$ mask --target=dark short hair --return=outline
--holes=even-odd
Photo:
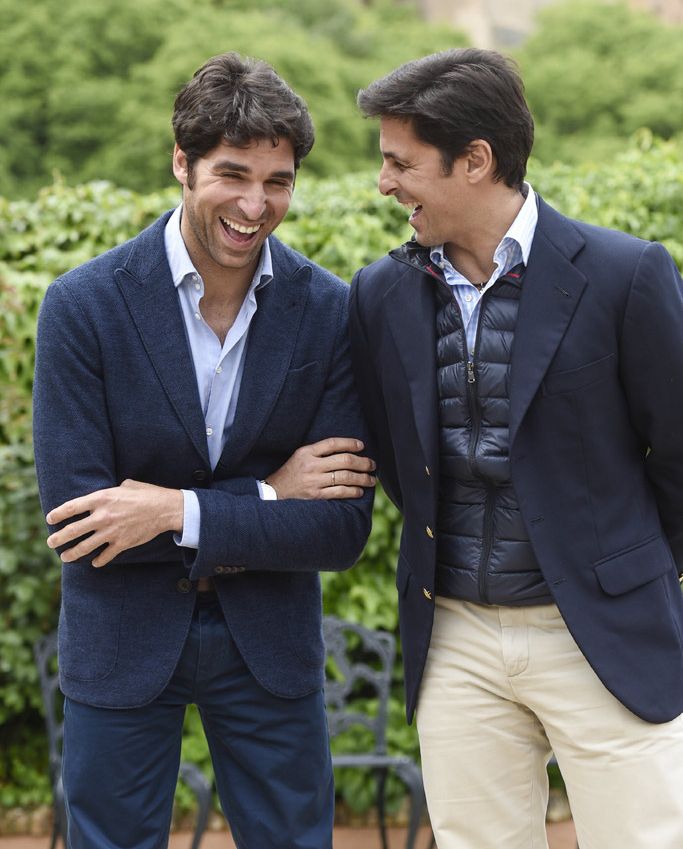
[[[197,160],[205,155],[223,140],[236,147],[245,147],[256,140],[271,139],[275,146],[281,138],[287,138],[293,146],[295,169],[311,149],[314,142],[314,127],[306,104],[266,62],[256,59],[244,58],[233,51],[210,58],[180,91],[175,100],[172,123],[176,142],[186,156],[190,171]]]
[[[410,121],[416,136],[423,142],[436,147],[440,152],[445,172],[450,174],[455,160],[466,153],[471,142],[482,138],[490,144],[495,158],[496,167],[495,178],[514,188],[521,188],[533,142],[534,123],[524,96],[524,87],[516,65],[509,59],[494,51],[469,48],[448,50],[406,63],[386,76],[372,83],[358,94],[358,104],[365,117],[393,117]]]

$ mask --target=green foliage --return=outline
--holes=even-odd
[[[641,127],[647,127],[661,137],[668,138],[683,132],[683,32],[680,26],[667,25],[650,14],[630,9],[624,2],[597,2],[593,0],[573,0],[549,6],[540,12],[538,27],[518,54],[527,94],[537,125],[537,138],[534,152],[543,162],[592,160],[601,161],[625,147],[625,140]]]
[[[42,727],[32,645],[38,636],[56,627],[59,563],[45,545],[46,531],[38,503],[31,453],[30,402],[33,365],[33,339],[37,309],[48,281],[73,265],[132,236],[179,200],[177,190],[144,196],[101,182],[70,188],[59,182],[41,191],[35,202],[0,200],[0,360],[0,607],[2,618],[0,644],[0,805],[31,804],[48,799],[45,775],[45,745],[37,730]],[[663,241],[683,267],[683,151],[674,143],[654,140],[650,134],[641,132],[624,153],[598,166],[545,166],[533,161],[530,176],[535,188],[566,214]],[[300,179],[290,214],[277,233],[286,241],[348,280],[356,267],[377,257],[409,236],[405,209],[376,193],[374,175],[364,174],[333,180]],[[325,612],[368,626],[397,633],[397,610],[394,585],[400,526],[400,517],[380,489],[377,498],[372,535],[361,560],[350,572],[323,575]],[[405,724],[400,667],[397,661],[388,734],[390,751],[417,754],[415,730]],[[372,780],[353,771],[338,775],[338,792],[357,811],[372,802]],[[211,770],[198,712],[189,710],[185,727],[183,756]],[[364,741],[356,734],[334,745],[358,749]],[[398,805],[403,790],[397,782],[390,784],[391,805]],[[180,807],[190,805],[190,795],[179,790]]]
[[[0,135],[4,140],[0,158],[0,195],[28,195],[50,180],[55,169],[71,182],[105,179],[141,191],[157,190],[171,183],[170,158],[172,139],[170,120],[175,94],[208,57],[229,50],[267,59],[309,104],[315,121],[318,141],[304,168],[315,175],[331,175],[370,166],[376,157],[375,129],[360,117],[354,103],[359,88],[408,59],[465,41],[450,28],[425,24],[411,5],[355,0],[270,0],[256,5],[240,0],[97,0],[41,0],[19,5],[13,0],[0,0],[0,53],[5,57],[0,71]]]

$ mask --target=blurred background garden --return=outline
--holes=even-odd
[[[307,100],[317,128],[317,143],[300,171],[292,208],[278,235],[348,281],[355,269],[377,257],[409,236],[404,209],[376,193],[377,126],[356,114],[356,91],[403,61],[449,47],[472,44],[503,49],[519,61],[537,126],[537,140],[528,176],[535,189],[565,214],[662,242],[683,268],[683,0],[667,2],[481,2],[385,0],[35,0],[0,0],[0,617],[0,835],[17,810],[41,810],[50,800],[46,745],[32,647],[37,638],[57,626],[60,563],[45,545],[46,531],[38,503],[32,459],[30,413],[36,314],[46,286],[55,276],[135,234],[181,198],[170,171],[172,102],[178,89],[209,56],[229,49],[266,59]],[[361,561],[348,573],[323,575],[325,611],[361,624],[397,633],[394,573],[400,526],[399,516],[379,491],[372,535]],[[389,729],[389,749],[417,756],[416,734],[404,721],[400,667],[397,663]],[[338,774],[340,809],[361,813],[373,805],[373,786],[358,771]],[[197,713],[188,711],[183,756],[211,772]],[[361,751],[365,744],[359,732],[334,744]],[[394,810],[401,804],[401,786],[389,787]]]

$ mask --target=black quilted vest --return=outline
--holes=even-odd
[[[513,343],[521,292],[523,266],[518,266],[513,272],[500,278],[482,297],[474,352],[468,354],[465,333],[459,306],[448,284],[438,279],[436,326],[440,435],[440,473],[436,594],[479,603],[517,606],[549,603],[553,600],[541,573],[527,534],[510,477],[509,446],[509,380]]]

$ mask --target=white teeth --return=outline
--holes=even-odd
[[[260,229],[261,225],[257,225],[249,227],[245,226],[226,218],[220,217],[222,222],[227,226],[236,231],[245,234],[251,234],[256,233]]]

